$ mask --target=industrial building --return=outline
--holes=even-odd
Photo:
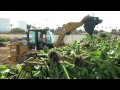
[[[0,32],[3,32],[10,31],[10,19],[2,18],[0,18]]]

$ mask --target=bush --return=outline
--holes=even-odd
[[[0,37],[0,42],[5,42],[9,41],[9,38],[6,38]]]

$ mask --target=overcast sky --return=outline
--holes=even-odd
[[[109,31],[110,27],[112,28],[116,28],[116,27],[120,28],[120,11],[0,11],[0,18],[7,18],[11,19],[11,23],[16,23],[14,22],[19,20],[22,21],[26,21],[26,23],[31,24],[35,24],[36,26],[45,27],[47,26],[51,28],[56,28],[58,26],[62,26],[62,25],[67,23],[70,22],[77,22],[81,21],[81,19],[85,16],[89,14],[91,14],[95,16],[101,18],[99,19],[103,19],[103,21],[100,25],[96,26],[96,30],[97,29],[103,28],[102,27],[108,31]]]

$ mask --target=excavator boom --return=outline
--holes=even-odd
[[[67,33],[69,33],[79,27],[82,26],[87,19],[91,17],[88,15],[86,16],[79,22],[70,22],[65,25],[65,23],[63,26],[61,31],[57,40],[54,44],[53,46],[55,47],[59,47],[60,46],[63,39]]]

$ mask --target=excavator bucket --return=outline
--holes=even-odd
[[[84,26],[86,32],[91,36],[93,35],[94,30],[95,26],[101,23],[102,23],[103,20],[100,20],[99,17],[91,17],[85,21]]]

